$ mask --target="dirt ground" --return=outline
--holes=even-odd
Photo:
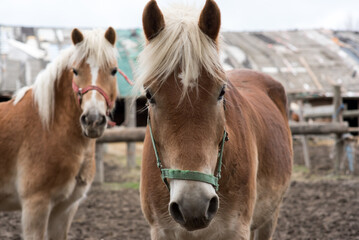
[[[295,164],[292,184],[283,202],[274,239],[310,240],[319,239],[338,239],[342,240],[359,239],[359,178],[344,175],[338,176],[332,175],[333,162],[330,158],[331,147],[321,142],[310,142],[310,153],[313,166],[312,174],[301,166],[303,162],[300,143],[296,141],[294,145],[295,155]],[[90,240],[109,239],[149,239],[149,228],[141,213],[138,188],[141,145],[138,146],[137,168],[132,170],[127,170],[124,156],[118,153],[122,153],[126,150],[123,144],[116,144],[108,147],[108,153],[105,158],[105,177],[106,183],[102,185],[93,185],[87,197],[81,205],[74,219],[69,235],[69,239],[86,239]],[[0,239],[21,239],[20,212],[6,212],[0,214]],[[357,162],[359,150],[357,146]]]

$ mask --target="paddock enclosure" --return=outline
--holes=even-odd
[[[223,32],[224,40],[222,62],[226,69],[237,68],[249,68],[269,74],[284,85],[290,104],[289,112],[297,115],[299,123],[291,122],[294,139],[294,163],[292,181],[283,201],[276,230],[273,239],[341,239],[346,240],[359,239],[359,111],[359,33],[353,32],[322,30],[304,30],[261,32]],[[119,90],[120,94],[112,117],[119,127],[106,131],[105,136],[97,142],[97,169],[96,181],[81,204],[74,218],[69,234],[69,239],[75,240],[80,239],[96,240],[103,239],[150,239],[149,227],[143,216],[140,205],[139,188],[143,133],[147,117],[146,100],[142,95],[131,105],[134,96],[130,95],[131,87],[118,75]],[[38,72],[51,60],[51,56],[68,45],[70,41],[68,29],[54,29],[23,27],[0,26],[0,101],[7,101],[15,91],[26,85],[32,84]],[[132,79],[136,59],[144,41],[142,29],[117,30],[118,40],[116,44],[119,52],[119,67]],[[20,212],[0,212],[0,239],[21,239],[21,219]],[[34,51],[27,43],[35,39],[42,47]]]
[[[332,170],[332,161],[328,160],[328,152],[332,148],[321,142],[310,141],[310,153],[312,157],[313,167],[316,174],[309,174],[303,166],[304,162],[302,154],[302,147],[300,141],[294,141],[294,147],[295,157],[294,161],[295,165],[293,173],[293,179],[289,190],[283,202],[274,239],[288,240],[293,239],[325,239],[332,240],[339,239],[346,240],[359,239],[359,200],[358,196],[359,190],[359,178],[345,176],[336,177],[329,174]],[[108,151],[105,155],[105,185],[94,184],[87,197],[82,203],[75,217],[69,233],[69,239],[75,240],[80,239],[94,240],[105,239],[136,239],[141,240],[149,239],[149,228],[142,215],[140,207],[138,187],[139,173],[139,157],[135,168],[131,170],[126,169],[125,154],[120,155],[126,148],[125,144],[120,144],[109,144]],[[13,212],[1,212],[0,217],[0,239],[9,239],[13,240],[20,239],[20,214]],[[137,144],[137,154],[141,153],[141,144]],[[359,146],[356,145],[357,159],[359,159]]]

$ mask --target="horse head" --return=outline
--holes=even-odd
[[[116,33],[114,29],[109,27],[104,35],[100,36],[101,40],[95,39],[99,36],[82,34],[78,29],[73,29],[71,36],[75,49],[75,59],[81,59],[81,61],[73,61],[72,69],[73,75],[73,89],[82,112],[80,119],[80,123],[84,135],[91,138],[96,138],[102,135],[108,123],[107,117],[112,109],[117,95],[117,84],[116,80],[117,64],[114,53],[115,51]],[[98,45],[92,48],[91,45]]]
[[[224,71],[220,65],[218,49],[218,38],[220,26],[220,12],[216,3],[211,0],[207,1],[200,15],[194,15],[192,9],[184,9],[163,15],[155,1],[150,1],[144,9],[143,18],[143,26],[147,44],[139,59],[139,71],[137,82],[144,86],[149,103],[149,122],[152,140],[162,173],[163,178],[170,192],[169,212],[173,219],[183,227],[190,231],[207,227],[216,214],[219,206],[219,200],[216,190],[217,185],[213,182],[218,181],[218,154],[224,142],[225,123],[224,102],[224,97],[226,82]],[[208,181],[201,180],[207,178],[213,179]]]

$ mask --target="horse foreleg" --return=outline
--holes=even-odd
[[[254,230],[252,230],[250,234],[250,240],[255,240],[255,235],[256,231]]]
[[[46,236],[46,232],[47,228],[49,215],[51,207],[50,204],[50,200],[42,195],[36,195],[26,199],[23,199],[22,204],[22,220],[23,236],[25,240],[44,240]]]
[[[61,205],[55,207],[52,211],[50,215],[48,229],[48,236],[49,240],[66,240],[67,238],[68,232],[70,228],[72,220],[78,208],[79,204],[80,201],[78,201],[69,206],[65,206]]]
[[[259,240],[271,240],[272,238],[272,236],[276,227],[278,217],[280,208],[279,206],[273,215],[272,218],[257,230],[256,238],[254,239]]]
[[[244,223],[246,224],[241,223],[243,224],[240,224],[240,229],[236,237],[236,239],[243,240],[247,240],[251,239],[251,233],[249,225],[251,224],[247,223]]]

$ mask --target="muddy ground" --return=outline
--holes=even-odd
[[[310,149],[313,167],[312,174],[300,165],[303,162],[300,143],[295,142],[295,164],[293,178],[290,189],[285,198],[282,207],[274,239],[290,239],[294,240],[305,239],[336,239],[340,240],[359,239],[359,178],[343,175],[339,177],[332,175],[332,168],[333,162],[330,157],[331,147],[319,142],[311,142]],[[149,228],[142,215],[140,206],[138,189],[139,167],[131,171],[126,170],[124,157],[119,155],[124,149],[124,145],[114,145],[109,147],[109,151],[105,159],[105,178],[107,183],[102,185],[94,185],[80,207],[73,222],[68,239],[126,239],[149,239]],[[12,212],[0,213],[0,239],[21,239],[20,213]],[[357,161],[359,151],[357,146]],[[142,151],[139,146],[138,152]],[[138,166],[140,161],[138,156]]]

